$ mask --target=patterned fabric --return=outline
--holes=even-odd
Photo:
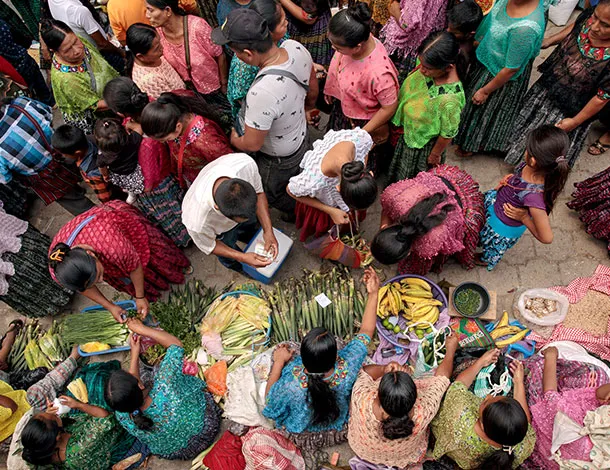
[[[188,15],[189,50],[192,68],[191,72],[193,84],[200,93],[207,94],[220,89],[220,76],[216,58],[222,54],[222,48],[211,41],[211,27],[204,19],[193,15]],[[157,28],[163,50],[164,57],[185,82],[191,80],[187,68],[184,43],[174,44],[168,41],[162,28]]]
[[[544,9],[544,2],[540,2],[538,6],[531,14],[521,18],[511,18],[506,11],[508,0],[498,0],[489,14],[485,16],[475,35],[475,40],[479,42],[476,52],[477,58],[494,77],[504,68],[519,69],[510,80],[515,82],[522,74],[526,73],[526,81],[530,78],[527,66],[539,53],[543,38],[546,24]]]
[[[112,192],[102,175],[97,164],[97,158],[98,150],[93,140],[89,140],[87,152],[84,157],[74,162],[79,169],[84,182],[85,182],[89,185],[96,195],[101,203],[105,203],[110,201],[112,197]]]
[[[98,50],[85,40],[80,39],[85,47],[85,60],[77,67],[63,65],[55,54],[51,71],[51,81],[57,104],[63,115],[65,122],[80,128],[87,134],[93,134],[94,114],[97,109],[97,103],[103,99],[102,93],[107,83],[114,78],[118,77],[118,73],[106,62]]]
[[[389,182],[396,182],[407,179],[413,178],[419,173],[428,171],[430,167],[428,160],[430,154],[436,143],[436,139],[432,139],[424,146],[420,148],[409,147],[401,136],[397,143],[392,156],[389,169]],[[446,150],[441,155],[441,163],[445,164],[446,158]]]
[[[480,153],[505,152],[510,142],[509,138],[513,129],[514,122],[518,114],[526,92],[531,71],[531,63],[524,68],[518,79],[509,81],[502,87],[491,94],[483,105],[476,105],[472,103],[472,98],[475,92],[491,81],[494,76],[478,61],[471,66],[465,89],[466,103],[462,113],[459,132],[453,142],[465,151]]]
[[[18,312],[27,316],[35,318],[58,314],[63,311],[72,298],[72,292],[63,288],[53,281],[47,268],[50,239],[30,225],[21,238],[21,250],[17,253],[7,253],[3,256],[3,260],[15,265],[15,274],[9,278],[9,290],[5,296],[0,297],[5,303]]]
[[[32,408],[36,410],[45,410],[47,406],[47,399],[53,401],[59,394],[60,390],[63,390],[69,379],[72,377],[78,366],[77,362],[73,358],[69,358],[59,364],[40,381],[28,388],[27,393],[27,399]]]
[[[251,429],[243,438],[243,443],[242,450],[246,463],[245,470],[299,470],[305,468],[305,462],[299,449],[286,438],[278,432],[274,430],[268,430],[261,427]]]
[[[21,248],[21,241],[20,237],[27,229],[29,223],[6,213],[3,207],[2,201],[0,199],[0,296],[6,295],[8,291],[8,284],[7,277],[12,276],[15,272],[15,268],[12,263],[2,260],[2,256],[6,253],[18,253]]]
[[[179,165],[180,167],[179,156],[182,139],[186,141],[182,159],[182,169],[183,181],[180,181],[181,185],[185,183],[190,186],[196,178],[202,168],[208,163],[224,155],[233,153],[228,140],[226,136],[218,124],[210,119],[196,115],[187,127],[190,128],[187,135],[183,135],[168,143],[172,159],[173,173],[180,176]]]
[[[502,235],[496,232],[490,223],[490,219],[495,216],[495,212],[493,213],[497,195],[497,191],[492,190],[485,192],[485,206],[487,213],[487,221],[480,234],[480,241],[483,251],[480,259],[487,264],[487,270],[490,271],[500,262],[506,252],[518,242],[521,236],[511,237]],[[498,223],[502,223],[498,218]]]
[[[402,85],[399,95],[399,104],[392,121],[394,125],[402,127],[404,131],[403,138],[406,144],[413,148],[423,148],[431,140],[440,137],[452,139],[457,134],[460,120],[460,115],[465,103],[463,87],[460,81],[436,86],[434,79],[423,76],[419,67],[409,75]]]
[[[318,432],[330,430],[341,431],[347,423],[349,410],[349,403],[353,385],[356,381],[357,375],[366,357],[367,349],[370,339],[367,335],[360,334],[338,352],[336,365],[332,376],[325,380],[334,391],[340,413],[336,421],[327,425],[311,425],[311,410],[307,403],[308,398],[307,381],[301,357],[297,357],[285,365],[280,378],[270,389],[267,396],[267,404],[263,411],[263,415],[275,421],[277,427],[282,427],[291,433],[301,433],[305,431]]]
[[[328,66],[331,62],[334,52],[327,36],[329,23],[331,18],[331,11],[327,4],[320,12],[316,11],[313,16],[317,18],[316,22],[311,25],[305,23],[292,16],[289,12],[286,12],[288,23],[288,34],[290,38],[304,45],[311,54],[313,62],[321,65]],[[301,1],[295,0],[295,4],[301,6]],[[325,3],[324,1],[319,3]]]
[[[416,54],[419,47],[426,37],[435,32],[445,28],[447,2],[440,0],[422,0],[414,3],[408,0],[400,0],[401,15],[398,23],[394,17],[390,17],[388,21],[379,34],[389,54],[397,53],[403,57],[407,55]]]
[[[99,407],[111,412],[112,410],[105,400],[105,392],[106,386],[111,375],[115,371],[121,369],[121,363],[117,360],[103,362],[93,362],[86,365],[79,370],[73,379],[82,379],[87,389],[88,395],[88,403]],[[83,414],[80,411],[72,410],[69,414],[74,415]],[[68,389],[65,395],[76,398]],[[133,439],[128,438],[130,446],[133,442]]]
[[[29,118],[12,106],[5,105],[1,108],[2,114],[0,121],[0,149],[2,150],[0,158],[0,183],[5,184],[11,181],[14,173],[26,176],[34,176],[48,166],[52,159],[44,144],[44,139],[50,142],[53,131],[52,126],[52,111],[50,107],[44,104],[26,97],[14,98],[12,103],[25,109],[38,123],[45,136],[40,135],[36,127]]]
[[[132,74],[131,78],[137,86],[151,98],[155,101],[163,92],[171,92],[175,90],[181,90],[186,88],[184,82],[180,76],[163,56],[161,58],[161,65],[157,67],[147,67],[134,63]]]
[[[324,157],[338,144],[342,142],[350,142],[354,144],[355,150],[354,161],[365,162],[367,156],[373,145],[373,141],[368,133],[360,128],[352,130],[329,131],[323,138],[314,142],[313,149],[306,152],[300,164],[302,172],[298,175],[291,178],[288,184],[289,191],[296,197],[313,197],[328,206],[349,212],[350,208],[344,202],[337,188],[340,182],[340,177],[329,177],[323,174],[321,167]]]
[[[17,408],[14,412],[9,407],[0,406],[0,441],[3,441],[9,438],[13,433],[20,419],[30,408],[30,406],[26,399],[26,392],[23,390],[15,390],[7,383],[1,380],[0,381],[0,396],[10,399],[16,404]]]
[[[504,204],[508,203],[519,209],[526,208],[533,208],[546,211],[546,204],[544,198],[544,184],[527,182],[523,177],[523,171],[527,164],[521,163],[515,168],[514,173],[506,176],[501,182],[497,191],[497,198],[494,207],[495,216],[504,224],[511,227],[519,227],[523,225],[520,221],[511,218],[506,215],[503,210]]]
[[[475,424],[479,417],[479,409],[483,399],[477,397],[472,393],[460,382],[454,382],[449,388],[438,413],[432,422],[431,426],[436,442],[431,457],[436,460],[446,455],[452,459],[463,469],[468,470],[478,468],[488,456],[497,450],[478,436],[474,429]],[[535,443],[536,436],[533,428],[530,424],[525,439],[513,448],[514,461],[512,467],[516,468],[532,453]]]
[[[109,171],[109,181],[120,188],[129,193],[140,194],[144,191],[144,175],[143,177],[141,166],[137,164],[135,171],[129,174],[119,174]]]
[[[399,87],[396,68],[390,59],[383,45],[378,39],[374,38],[376,47],[366,58],[357,60],[339,53],[334,55],[330,65],[324,91],[325,95],[331,96],[340,101],[343,113],[349,118],[370,120],[382,106],[394,104],[397,100]]]
[[[378,390],[381,379],[373,380],[369,374],[362,370],[359,374],[352,393],[350,418],[348,429],[348,439],[350,446],[359,457],[371,463],[402,468],[422,462],[424,458],[428,447],[429,433],[429,424],[437,413],[446,390],[450,384],[449,379],[442,376],[414,380],[417,390],[417,398],[411,412],[414,425],[412,433],[409,437],[391,440],[384,437],[381,428],[381,423],[374,414],[373,405],[377,398]]]
[[[560,324],[555,327],[550,337],[544,337],[532,332],[527,338],[536,342],[538,347],[542,347],[550,342],[559,341],[572,341],[578,343],[587,349],[589,352],[597,355],[604,360],[610,360],[610,335],[601,336],[597,336],[577,328],[567,328]],[[554,287],[552,289],[567,297],[570,303],[577,303],[584,297],[589,289],[604,293],[610,296],[610,266],[599,265],[592,276],[588,277],[580,277],[573,280],[568,286]],[[610,331],[610,317],[609,319],[608,331]]]
[[[594,48],[589,37],[589,31],[592,20],[593,8],[583,11],[576,20],[573,30],[558,46],[539,68],[542,75],[538,82],[548,91],[550,101],[568,117],[574,117],[585,106],[588,101],[596,95],[603,99],[607,99],[610,88],[610,48]]]
[[[540,78],[530,89],[525,96],[521,110],[515,120],[511,136],[508,140],[510,144],[505,158],[505,162],[512,165],[516,165],[524,160],[526,140],[529,133],[534,129],[544,124],[559,122],[568,116],[561,110],[561,106],[552,98],[549,90]],[[566,157],[571,168],[576,163],[590,130],[593,120],[589,120],[568,133],[571,144]]]
[[[170,240],[148,221],[144,217],[138,210],[121,201],[112,201],[101,206],[95,207],[76,217],[61,228],[55,237],[51,246],[55,246],[59,242],[66,242],[72,232],[82,221],[90,216],[96,216],[81,231],[74,241],[73,246],[84,244],[93,248],[104,267],[104,281],[116,289],[134,296],[135,290],[128,275],[141,264],[144,270],[145,294],[148,300],[157,300],[161,291],[169,289],[169,283],[184,283],[183,269],[190,264],[188,259]]]
[[[199,378],[183,374],[182,370],[184,354],[184,348],[173,345],[168,348],[155,377],[153,387],[149,393],[152,402],[142,413],[153,421],[154,425],[152,429],[147,431],[138,428],[128,413],[119,412],[115,413],[120,423],[127,431],[149,447],[152,453],[168,459],[192,459],[213,443],[219,431],[220,414],[211,394],[206,391],[206,383]]]

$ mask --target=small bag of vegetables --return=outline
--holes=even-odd
[[[443,359],[445,355],[445,338],[452,332],[449,327],[438,329],[428,322],[424,323],[428,323],[432,331],[424,336],[419,345],[417,350],[416,363],[414,371],[414,375],[418,377],[424,375],[430,371],[437,368],[439,364]]]

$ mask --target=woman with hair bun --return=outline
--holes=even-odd
[[[340,11],[332,17],[329,26],[329,39],[336,52],[332,58],[324,91],[328,105],[334,102],[329,122],[329,128],[335,130],[359,127],[370,133],[376,144],[382,144],[388,140],[389,131],[388,122],[397,110],[399,85],[396,69],[382,43],[371,34],[371,12],[365,3],[359,2],[354,5]],[[371,168],[375,167],[376,162],[371,161]]]
[[[372,174],[365,169],[369,152],[373,145],[372,137],[364,130],[357,128],[352,130],[329,131],[324,138],[315,142],[312,149],[306,153],[300,165],[303,171],[289,180],[286,192],[296,199],[296,228],[301,229],[300,240],[304,242],[311,235],[318,237],[323,235],[334,225],[343,225],[353,221],[357,224],[354,212],[367,209],[377,198],[377,184]]]
[[[275,421],[277,428],[283,428],[291,434],[290,438],[301,448],[312,449],[344,442],[347,434],[346,427],[348,419],[350,398],[353,386],[367,354],[367,347],[375,331],[378,294],[380,281],[374,269],[368,268],[365,272],[363,279],[367,289],[368,297],[359,334],[342,349],[338,350],[336,339],[324,328],[318,327],[311,330],[303,339],[300,349],[300,356],[292,359],[294,352],[285,345],[279,345],[273,353],[274,362],[268,379],[266,391],[266,406],[263,411],[263,415]]]
[[[159,291],[168,290],[170,283],[184,283],[184,272],[191,266],[188,259],[159,229],[155,227],[136,209],[121,201],[111,201],[81,214],[62,227],[54,238],[49,251],[49,263],[51,274],[58,283],[68,289],[80,292],[112,313],[116,320],[122,322],[123,309],[113,303],[98,289],[97,284],[104,281],[120,292],[126,292],[135,298],[138,313],[145,317],[149,310],[149,301],[155,301],[160,295]]]
[[[389,186],[381,195],[382,212],[380,230],[372,241],[371,250],[374,257],[383,264],[392,264],[399,263],[398,269],[399,273],[412,273],[424,275],[431,270],[440,272],[448,256],[455,255],[459,263],[469,270],[475,266],[477,248],[481,230],[486,223],[484,199],[477,182],[467,173],[457,167],[443,164],[426,172],[420,172],[415,178],[402,180]]]
[[[413,380],[409,374],[409,368],[392,361],[387,365],[367,365],[360,371],[352,393],[350,418],[348,429],[348,439],[350,446],[361,459],[376,465],[405,468],[421,463],[427,451],[429,436],[429,425],[437,413],[446,390],[450,384],[450,379],[453,369],[453,359],[459,343],[454,334],[447,338],[446,355],[435,371],[434,376]]]

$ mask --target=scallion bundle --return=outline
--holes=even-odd
[[[65,342],[70,345],[94,342],[106,343],[112,346],[121,346],[126,344],[129,336],[129,331],[125,325],[117,322],[111,313],[105,310],[95,311],[96,312],[69,315],[63,322],[63,326],[62,335]]]

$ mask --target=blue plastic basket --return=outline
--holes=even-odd
[[[83,357],[87,357],[114,353],[123,351],[127,351],[131,349],[129,343],[124,346],[116,346],[111,348],[107,350],[89,353],[82,351],[82,350],[79,344],[78,348],[79,354]],[[125,300],[123,301],[115,302],[115,304],[121,307],[126,310],[136,310],[136,305],[135,301],[131,300]],[[100,305],[95,305],[90,307],[87,307],[81,310],[80,314],[84,314],[89,313],[100,311],[106,309]]]

